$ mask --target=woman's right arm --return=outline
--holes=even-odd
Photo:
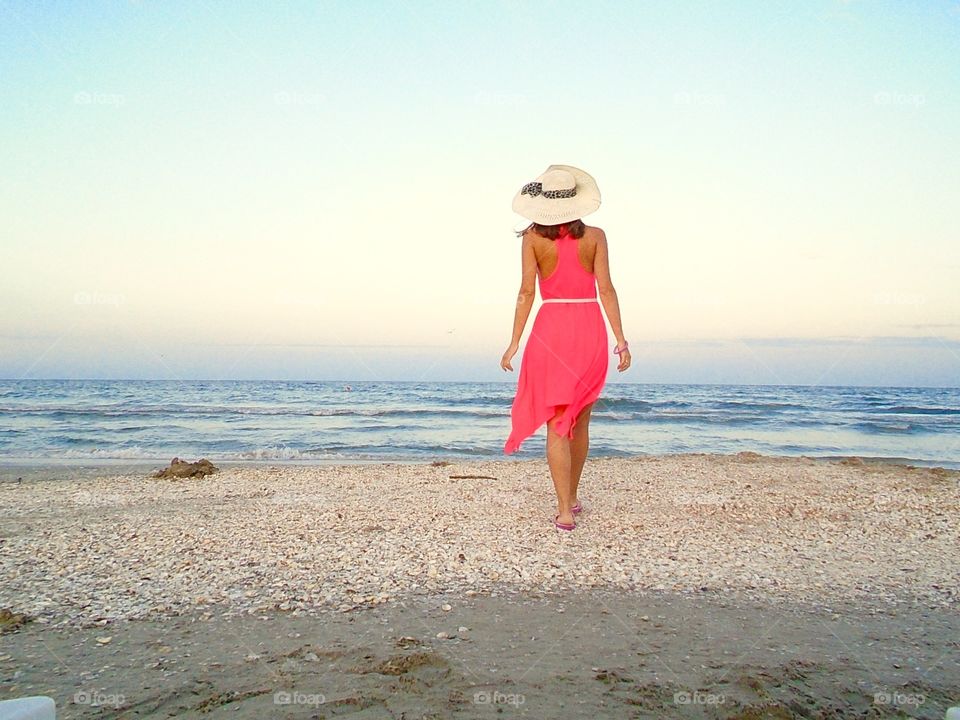
[[[603,229],[597,228],[598,238],[594,261],[594,272],[597,279],[598,293],[608,320],[613,331],[618,347],[622,346],[626,341],[622,327],[618,297],[610,276],[608,250],[606,237]],[[626,369],[630,363],[629,350],[624,350],[620,355],[620,364],[618,369]]]
[[[623,334],[618,297],[610,276],[608,250],[606,236],[602,229],[597,228],[598,238],[594,261],[594,270],[597,280],[598,292],[618,345],[622,345],[625,339]]]

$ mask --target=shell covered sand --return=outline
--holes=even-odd
[[[53,625],[83,625],[196,610],[227,616],[276,609],[311,615],[384,603],[412,594],[513,592],[531,595],[587,587],[715,593],[825,604],[852,600],[876,605],[919,602],[937,606],[956,605],[960,596],[960,472],[884,464],[740,455],[697,454],[588,459],[579,494],[585,508],[572,534],[553,528],[555,497],[545,460],[322,466],[233,466],[207,478],[170,481],[143,474],[0,485],[0,605]]]

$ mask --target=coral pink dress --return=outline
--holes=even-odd
[[[564,227],[556,240],[558,255],[557,267],[546,280],[538,273],[539,294],[544,301],[537,312],[529,338],[523,352],[516,394],[511,408],[512,430],[504,445],[504,454],[511,454],[520,448],[521,443],[555,415],[557,405],[567,405],[556,427],[559,434],[572,438],[577,416],[585,406],[598,398],[605,384],[608,368],[606,324],[598,301],[595,275],[585,270],[579,261],[578,252],[579,241]],[[552,299],[587,299],[595,300],[591,302],[545,302]]]

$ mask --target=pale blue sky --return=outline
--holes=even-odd
[[[517,381],[498,367],[510,335],[520,274],[519,242],[511,231],[526,224],[509,209],[513,194],[552,163],[574,164],[596,176],[604,203],[586,222],[604,227],[634,367],[621,377],[612,354],[609,381],[960,385],[960,223],[960,2],[476,2],[164,3],[145,1],[0,3],[0,377],[224,378]]]

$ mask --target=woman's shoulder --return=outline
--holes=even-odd
[[[520,236],[523,240],[536,242],[545,241],[553,242],[548,238],[540,234],[532,224],[521,232]],[[584,224],[584,232],[583,237],[590,239],[588,240],[598,241],[605,240],[605,233],[603,229],[597,226],[592,226]]]

